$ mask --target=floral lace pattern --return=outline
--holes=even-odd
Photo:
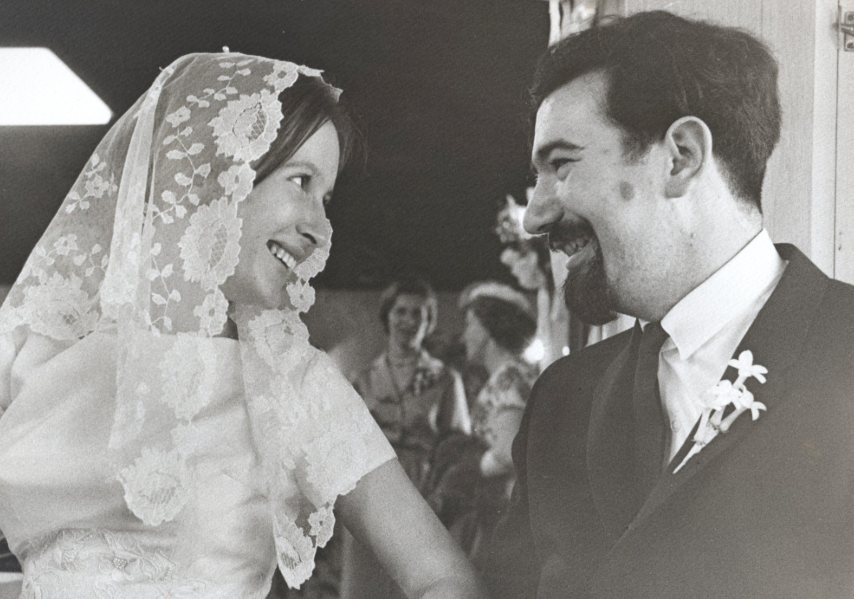
[[[180,512],[187,500],[188,474],[184,457],[181,452],[175,451],[165,452],[156,448],[143,447],[142,454],[132,465],[123,469],[119,477],[125,490],[125,500],[132,512],[147,524],[154,526],[173,519]]]
[[[189,499],[192,479],[187,466],[201,442],[193,420],[209,403],[218,368],[214,344],[227,322],[229,305],[219,287],[233,274],[240,258],[241,224],[237,206],[250,194],[255,175],[251,162],[266,154],[284,118],[278,95],[302,77],[319,77],[321,72],[287,62],[234,54],[199,54],[183,57],[162,71],[149,91],[121,118],[102,141],[31,256],[0,312],[0,334],[22,326],[50,338],[74,342],[97,330],[114,330],[118,336],[116,412],[108,446],[128,507],[145,525],[156,526],[179,517]],[[284,575],[291,586],[298,586],[312,573],[314,552],[329,539],[334,521],[331,509],[337,495],[349,491],[366,472],[394,455],[390,448],[373,440],[383,439],[357,395],[326,357],[309,345],[307,332],[297,313],[309,309],[315,296],[308,280],[322,270],[330,251],[327,243],[296,267],[286,291],[295,310],[259,311],[233,306],[238,327],[246,402],[273,512],[271,525]],[[25,592],[39,597],[39,588],[62,588],[74,570],[55,561],[71,555],[71,535],[56,540],[64,549],[34,557]],[[127,559],[127,568],[109,570],[109,580],[126,574],[157,581],[168,564],[147,551],[148,561]],[[182,596],[178,585],[159,595],[154,585],[149,596]],[[100,554],[85,562],[89,570],[104,567]],[[103,533],[94,533],[102,546],[117,542]],[[102,596],[123,596],[121,592],[106,586]],[[86,546],[95,536],[75,540]]]
[[[200,207],[190,220],[190,225],[186,230],[179,244],[186,279],[193,282],[199,281],[203,289],[212,290],[232,272],[238,263],[240,228],[241,223],[237,215],[237,205],[228,201],[223,197],[208,205]]]
[[[262,453],[269,451],[278,454],[279,462],[264,464],[268,471],[268,491],[276,513],[276,545],[282,572],[289,585],[298,586],[310,576],[317,548],[324,546],[330,537],[334,522],[332,506],[337,496],[351,491],[363,474],[395,455],[359,396],[327,355],[308,345],[307,331],[298,318],[278,312],[242,310],[237,312],[236,321],[242,337],[250,337],[252,342],[241,346],[245,363],[255,364],[279,357],[272,364],[276,374],[271,377],[257,377],[244,367],[244,381],[254,430],[262,431]],[[289,485],[297,485],[304,500],[295,511],[287,489]],[[279,401],[281,397],[293,398],[286,402]],[[251,355],[257,352],[259,360]]]
[[[192,598],[220,596],[214,594],[205,581],[178,577],[176,564],[156,548],[143,546],[136,538],[126,534],[116,534],[102,530],[73,529],[60,531],[44,538],[33,541],[25,554],[22,599],[38,599],[54,597],[88,599],[94,597],[99,599]]]

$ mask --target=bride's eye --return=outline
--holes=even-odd
[[[312,178],[308,175],[296,175],[289,178],[293,182],[303,190],[307,188]]]

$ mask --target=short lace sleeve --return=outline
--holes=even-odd
[[[274,498],[274,531],[281,571],[290,586],[297,587],[312,574],[315,551],[327,543],[332,534],[334,523],[332,508],[337,497],[351,491],[362,477],[396,455],[357,393],[327,355],[309,346],[305,347],[301,366],[291,372],[292,381],[297,390],[294,402],[287,405],[283,427],[278,431],[284,445],[275,452],[279,457],[277,466],[267,472],[278,480],[291,480],[296,487],[293,493],[285,492],[279,501]]]
[[[313,355],[308,363],[301,395],[308,401],[310,415],[295,437],[294,451],[303,454],[303,459],[297,462],[297,478],[303,493],[315,506],[330,503],[338,496],[349,492],[364,475],[396,455],[360,397],[328,355],[312,348]]]
[[[348,493],[364,475],[396,455],[358,394],[329,357],[309,344],[307,330],[296,313],[273,311],[254,312],[249,309],[237,309],[236,320],[241,339],[244,385],[253,433],[264,467],[268,494],[274,518],[273,526],[280,569],[289,587],[298,587],[312,574],[315,551],[330,539],[334,523],[333,506],[337,496]]]

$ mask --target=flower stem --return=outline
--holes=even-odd
[[[738,416],[742,414],[748,408],[742,407],[738,407],[724,420],[720,426],[720,430],[725,433],[728,431],[732,424]]]

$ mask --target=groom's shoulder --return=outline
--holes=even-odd
[[[596,385],[607,369],[629,342],[631,337],[631,329],[572,353],[553,362],[538,378],[532,392],[532,397],[542,396],[547,397],[558,395],[564,398],[568,396],[579,397]]]
[[[835,279],[831,279],[825,299],[829,307],[833,310],[848,314],[850,316],[854,317],[854,285]]]
[[[838,347],[840,351],[843,346],[849,353],[854,352],[854,286],[835,279],[831,279],[819,305],[815,306],[815,319],[813,323],[813,336],[820,345]]]
[[[836,323],[840,334],[847,334],[854,325],[854,285],[823,275],[826,284],[818,302],[813,306],[816,318],[820,321],[832,321]]]

